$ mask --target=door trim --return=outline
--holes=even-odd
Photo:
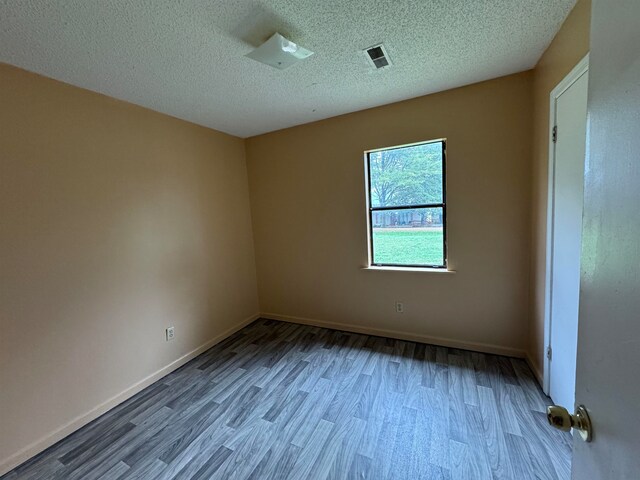
[[[555,162],[555,144],[552,140],[554,127],[556,123],[556,103],[558,98],[584,74],[589,70],[589,55],[588,53],[550,93],[550,100],[548,134],[549,151],[548,156],[547,201],[546,224],[545,275],[544,300],[544,327],[543,360],[543,392],[548,395],[550,390],[550,361],[547,352],[551,344],[552,269],[553,255],[553,211],[555,197],[554,184]]]

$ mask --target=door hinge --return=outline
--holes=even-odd
[[[546,355],[549,361],[550,360],[552,359],[552,350],[551,346],[548,346],[546,351]]]
[[[557,142],[558,134],[558,130],[557,125],[553,127],[552,132],[552,139],[553,143],[555,143]]]

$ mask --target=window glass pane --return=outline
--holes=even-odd
[[[444,247],[443,210],[440,206],[436,208],[425,208],[394,210],[372,211],[373,241],[373,264],[382,264],[444,266]]]
[[[371,190],[371,207],[402,206],[409,205],[443,203],[442,180],[442,142],[434,142],[426,144],[369,153],[369,159]]]

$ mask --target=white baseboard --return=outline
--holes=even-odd
[[[533,373],[541,388],[543,388],[543,378],[542,374],[540,370],[535,364],[535,363],[532,359],[529,352],[527,352],[525,358],[526,361]]]
[[[260,314],[254,314],[193,350],[160,369],[85,413],[77,417],[65,425],[34,442],[6,459],[0,461],[0,476],[3,475],[67,436],[116,406],[183,365],[189,361],[259,318]]]
[[[272,313],[263,312],[259,315],[263,318],[326,328],[370,335],[386,337],[435,345],[447,347],[500,355],[519,358],[525,358],[527,353],[523,350],[491,344],[469,342],[452,339],[398,331],[360,326],[356,325],[339,323]]]

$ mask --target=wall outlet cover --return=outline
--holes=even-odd
[[[166,341],[169,341],[174,339],[175,335],[175,331],[174,327],[168,327],[166,330]]]

